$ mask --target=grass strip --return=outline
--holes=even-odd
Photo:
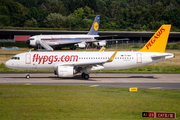
[[[107,70],[93,71],[89,71],[92,73],[180,73],[180,66],[162,66],[146,65],[148,66],[136,67],[138,68],[133,68],[122,70]],[[25,70],[16,70],[7,68],[4,64],[1,64],[0,67],[0,73],[11,72],[28,72]],[[53,72],[52,70],[36,71],[32,70],[31,72],[36,73]]]
[[[128,88],[99,87],[72,86],[46,85],[0,85],[0,118],[4,120],[9,119],[17,120],[30,119],[66,119],[70,120],[88,119],[109,120],[118,119],[142,119],[141,114],[142,111],[152,111],[156,112],[160,111],[169,112],[176,112],[176,117],[179,118],[180,116],[180,96],[179,91],[171,90],[158,90],[140,89],[136,92],[128,92]]]

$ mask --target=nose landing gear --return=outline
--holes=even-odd
[[[30,77],[29,73],[31,72],[29,71],[28,70],[28,75],[26,75],[26,79],[29,79]]]

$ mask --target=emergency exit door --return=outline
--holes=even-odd
[[[137,63],[142,63],[142,54],[140,53],[138,53],[136,54],[137,58]]]

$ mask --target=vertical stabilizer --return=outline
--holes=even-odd
[[[166,47],[168,38],[169,37],[169,33],[170,31],[171,25],[162,25],[159,29],[153,36],[146,44],[142,49],[137,52],[165,52]]]
[[[96,15],[96,17],[90,30],[88,34],[89,35],[98,35],[99,26],[100,16],[100,15]]]

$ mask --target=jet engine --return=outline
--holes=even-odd
[[[104,39],[103,41],[95,42],[92,43],[95,44],[97,46],[106,46],[106,41]]]
[[[79,43],[75,44],[75,46],[81,48],[85,48],[86,47],[86,43],[85,42],[83,43]]]
[[[75,72],[74,68],[72,67],[74,66],[58,66],[56,71],[54,73],[59,77],[73,77],[73,76]]]

